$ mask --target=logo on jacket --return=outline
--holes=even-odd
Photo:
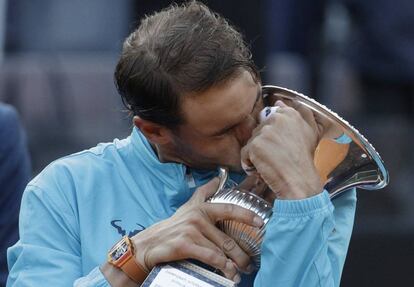
[[[111,224],[117,231],[121,236],[124,236],[128,234],[128,237],[131,237],[144,230],[146,228],[142,225],[137,223],[135,224],[140,228],[127,232],[119,223],[123,222],[121,221],[123,220],[113,220],[112,219]]]

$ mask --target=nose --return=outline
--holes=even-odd
[[[253,116],[249,115],[243,122],[238,125],[235,131],[236,135],[236,137],[241,147],[245,146],[250,138],[251,138],[253,130],[255,129],[258,124],[257,123],[257,122]]]

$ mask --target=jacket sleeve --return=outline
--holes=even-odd
[[[321,286],[325,287],[332,286],[339,286],[342,271],[345,261],[353,226],[356,203],[356,190],[352,189],[344,193],[332,203],[327,192],[325,191],[313,197],[302,200],[276,200],[274,206],[274,213],[268,224],[262,247],[261,267],[258,272],[254,283],[254,287],[271,286]]]
[[[18,220],[20,204],[23,191],[29,180],[31,171],[29,155],[28,153],[25,133],[21,124],[16,110],[10,106],[4,105],[0,103],[0,287],[5,285],[8,272],[6,258],[6,253],[7,247],[16,242],[18,235]]]
[[[28,184],[23,196],[19,222],[20,240],[12,247],[8,249],[8,263],[10,271],[6,287],[19,286],[75,286],[79,287],[92,286],[101,287],[110,286],[101,273],[98,266],[82,279],[82,266],[80,250],[79,229],[77,222],[76,212],[71,208],[69,204],[65,204],[65,199],[61,196],[58,201],[54,194],[49,193],[34,185]]]

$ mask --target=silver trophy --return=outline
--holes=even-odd
[[[316,101],[302,94],[285,88],[270,85],[262,87],[262,93],[267,106],[272,107],[277,100],[281,100],[286,104],[294,108],[303,105],[311,110],[317,122],[322,126],[323,134],[314,153],[314,162],[325,188],[329,193],[331,198],[335,198],[343,192],[353,187],[369,190],[375,190],[383,188],[388,184],[389,178],[388,173],[381,158],[374,148],[362,134],[338,115]],[[264,191],[267,187],[262,181],[257,180],[253,187],[246,189],[242,186],[233,184],[228,179],[228,171],[224,168],[220,168],[220,182],[217,192],[210,198],[210,202],[221,203],[231,203],[248,209],[254,212],[262,218],[265,224],[259,230],[248,225],[232,220],[225,220],[218,223],[219,228],[235,240],[251,257],[257,268],[260,267],[260,260],[261,244],[265,231],[266,225],[272,214],[272,204],[256,194],[258,189]],[[265,116],[272,110],[267,110]]]

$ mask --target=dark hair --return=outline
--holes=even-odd
[[[115,71],[115,79],[117,88],[125,105],[133,114],[145,119],[172,128],[184,122],[180,114],[180,97],[185,94],[193,94],[197,92],[202,92],[215,85],[220,84],[237,76],[241,71],[246,70],[250,72],[255,81],[259,81],[259,73],[251,58],[251,54],[242,37],[225,19],[213,12],[203,4],[193,1],[179,6],[174,4],[167,8],[143,19],[137,29],[124,42],[121,56]]]

